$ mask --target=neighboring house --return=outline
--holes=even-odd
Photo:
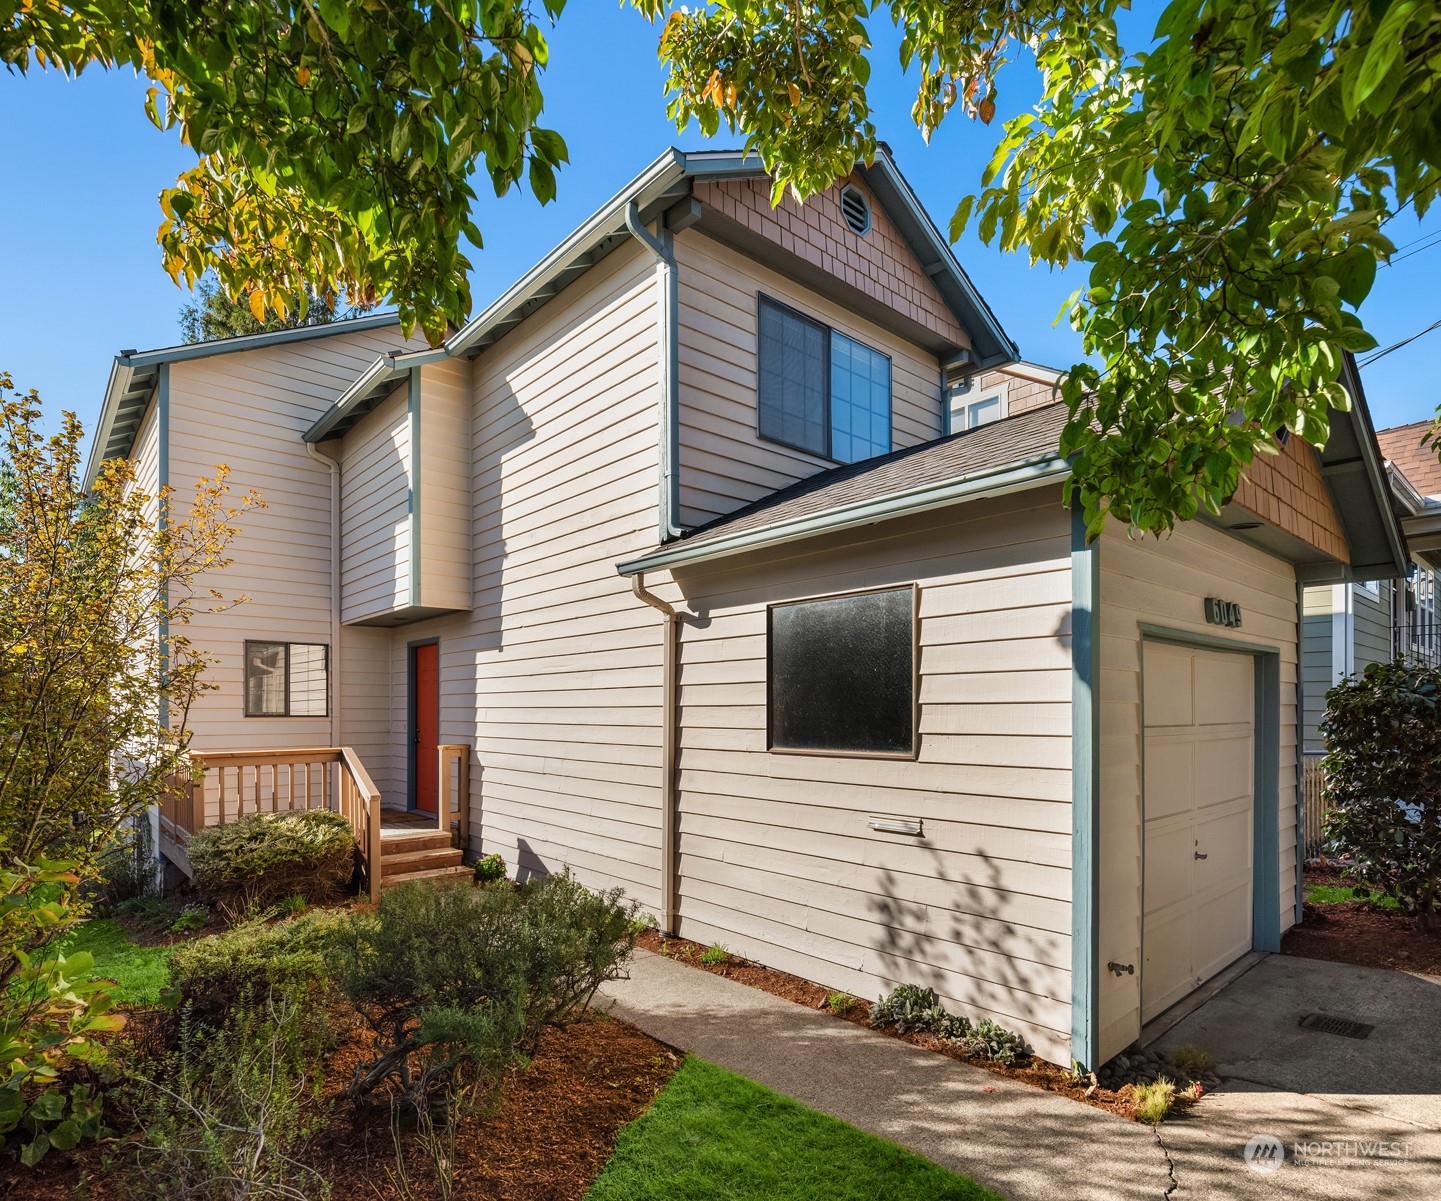
[[[1441,664],[1441,458],[1421,441],[1433,426],[1429,421],[1377,431],[1378,446],[1387,460],[1387,478],[1393,506],[1402,527],[1409,553],[1404,579],[1316,585],[1305,589],[1303,628],[1303,744],[1308,753],[1318,756],[1325,750],[1318,726],[1325,709],[1325,693],[1330,687],[1372,663],[1389,661],[1399,656],[1430,665]]]
[[[198,750],[352,746],[390,806],[436,810],[435,744],[469,747],[471,851],[499,852],[521,874],[570,868],[592,886],[620,885],[673,931],[865,996],[905,980],[933,986],[949,1007],[1018,1029],[1049,1059],[1097,1064],[1130,1044],[1156,1015],[1252,948],[1273,950],[1298,913],[1298,587],[1307,580],[1393,578],[1405,562],[1363,396],[1334,422],[1324,454],[1295,439],[1257,462],[1227,510],[1157,541],[1114,526],[1089,547],[1065,508],[1054,373],[1023,363],[887,154],[812,201],[773,208],[759,163],[736,152],[666,153],[442,348],[403,350],[393,328],[337,326],[304,341],[216,343],[205,362],[219,409],[176,391],[188,349],[147,358],[170,366],[169,397],[136,381],[114,385],[99,443],[104,454],[147,455],[146,406],[197,442],[172,483],[222,457],[272,504],[239,537],[225,585],[258,598],[201,632],[225,666],[195,723]],[[303,357],[324,354],[334,366],[315,393],[294,383]],[[257,377],[251,359],[293,356]],[[228,421],[227,402],[256,417]]]

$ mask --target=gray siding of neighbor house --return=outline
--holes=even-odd
[[[1324,708],[1324,695],[1333,682],[1332,641],[1333,632],[1332,587],[1308,587],[1304,591],[1302,627],[1303,634],[1302,659],[1303,702],[1302,731],[1303,746],[1307,749],[1319,749],[1322,745],[1318,727]]]
[[[1392,585],[1390,581],[1381,581],[1378,585],[1378,593],[1374,595],[1364,587],[1353,588],[1355,622],[1353,671],[1359,672],[1372,663],[1389,661],[1391,657],[1391,635],[1390,622]]]

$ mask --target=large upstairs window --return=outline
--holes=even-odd
[[[841,462],[852,463],[891,451],[891,363],[889,357],[764,296],[759,300],[758,377],[759,432],[762,437]]]

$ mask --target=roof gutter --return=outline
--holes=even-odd
[[[650,251],[656,260],[657,283],[662,294],[658,336],[659,362],[659,459],[660,463],[659,536],[661,542],[668,542],[681,537],[679,486],[678,341],[676,334],[678,323],[678,276],[673,249],[673,239],[663,220],[658,223],[658,235],[651,234],[640,222],[638,202],[632,200],[627,203],[624,214],[625,225],[631,235]]]
[[[943,483],[927,485],[776,524],[703,541],[687,541],[617,565],[617,572],[626,577],[657,569],[670,568],[778,546],[805,539],[942,508],[969,501],[1001,496],[1061,481],[1070,474],[1070,464],[1057,456],[969,474]]]

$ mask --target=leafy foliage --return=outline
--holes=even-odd
[[[475,862],[473,872],[475,882],[481,884],[497,883],[506,879],[506,870],[503,858],[498,854],[491,853],[483,856]]]
[[[167,487],[154,497],[141,488],[134,463],[119,458],[105,464],[88,492],[80,479],[82,429],[73,414],[65,413],[58,432],[47,439],[40,431],[39,397],[14,394],[11,378],[0,375],[0,749],[0,864],[30,864],[47,857],[72,862],[79,877],[96,880],[100,856],[140,812],[166,795],[176,778],[189,779],[187,716],[192,702],[205,688],[206,659],[184,636],[191,615],[227,605],[219,593],[200,589],[201,577],[224,566],[235,520],[258,500],[253,494],[230,506],[224,465],[199,483],[188,513]]]
[[[313,901],[328,899],[354,875],[354,834],[346,818],[337,812],[318,810],[253,814],[226,825],[206,828],[193,834],[187,848],[196,884],[215,898],[223,910],[233,915],[264,908],[279,900],[298,893]]]
[[[1407,206],[1424,216],[1441,184],[1441,7],[1412,0],[1295,5],[1276,0],[1173,0],[1161,12],[1150,45],[1127,51],[1115,21],[1126,0],[1023,4],[1007,0],[846,0],[799,6],[783,0],[716,0],[669,14],[659,47],[670,66],[670,114],[682,128],[693,119],[709,134],[723,123],[743,130],[775,175],[776,200],[788,186],[802,197],[824,189],[878,152],[866,89],[871,73],[869,22],[886,12],[902,30],[901,64],[920,70],[913,118],[927,136],[955,109],[989,124],[1007,60],[1029,50],[1042,72],[1042,97],[1035,109],[1010,120],[976,191],[960,200],[950,227],[954,239],[974,220],[982,239],[1052,266],[1088,263],[1089,279],[1062,310],[1101,364],[1077,363],[1061,385],[1071,415],[1062,440],[1092,537],[1110,515],[1144,531],[1160,531],[1228,501],[1257,453],[1274,453],[1276,432],[1286,428],[1319,447],[1329,438],[1329,413],[1351,402],[1340,380],[1344,354],[1374,346],[1356,314],[1393,247],[1383,227]],[[672,7],[663,0],[632,0],[652,20]]]
[[[1328,812],[1324,830],[1337,849],[1354,860],[1347,873],[1363,885],[1397,901],[1404,913],[1416,915],[1423,929],[1430,929],[1441,912],[1441,708],[1441,669],[1400,661],[1369,664],[1362,675],[1345,679],[1326,693],[1327,710],[1320,727],[1328,749],[1323,765]]]
[[[141,1063],[123,1093],[140,1136],[132,1145],[130,1160],[119,1173],[123,1186],[136,1198],[166,1197],[184,1201],[235,1201],[238,1197],[265,1201],[320,1201],[331,1194],[326,1182],[296,1159],[299,1148],[316,1131],[323,1113],[317,1093],[324,1042],[323,1027],[312,1019],[302,998],[283,994],[237,1007],[221,1029],[184,1022],[176,1050],[151,1063]]]
[[[417,1110],[435,1108],[461,1092],[476,1100],[491,1094],[517,1050],[531,1051],[544,1025],[563,1025],[584,1011],[600,984],[621,972],[633,948],[635,906],[622,901],[619,892],[591,893],[567,875],[534,879],[515,889],[409,883],[385,893],[375,915],[357,915],[345,960],[341,987],[377,1035],[377,1057],[358,1066],[349,1094],[358,1100],[392,1080],[406,1103]]]
[[[933,989],[902,983],[873,1005],[870,1012],[870,1024],[876,1028],[894,1027],[898,1033],[926,1033],[958,1045],[968,1054],[992,1059],[1003,1064],[1012,1064],[1025,1055],[1025,1041],[1019,1035],[1004,1028],[989,1018],[982,1018],[973,1024],[963,1016],[951,1014],[941,1004]]]
[[[1134,1086],[1135,1119],[1153,1125],[1159,1125],[1170,1113],[1176,1093],[1175,1083],[1162,1076],[1155,1081]]]
[[[67,864],[49,863],[0,872],[0,1146],[18,1142],[22,1161],[33,1166],[52,1147],[68,1150],[99,1131],[99,1107],[86,1089],[62,1090],[58,1083],[63,1069],[76,1063],[101,1061],[105,1053],[97,1036],[121,1028],[124,1019],[111,1012],[113,985],[90,977],[95,961],[88,952],[60,953],[47,950],[55,939],[76,921],[78,905],[74,892],[79,879]]]
[[[348,936],[352,916],[348,911],[315,909],[294,918],[274,923],[258,920],[238,924],[223,933],[181,943],[170,953],[171,1000],[181,1009],[188,1008],[199,1022],[222,1018],[234,1005],[256,1005],[271,996],[282,996],[303,989],[317,1005],[331,990],[339,969],[339,950]]]
[[[160,8],[135,0],[97,0],[83,5],[9,5],[0,21],[0,61],[23,72],[30,65],[77,72],[92,64],[135,67],[152,82],[145,111],[162,130],[176,127],[199,161],[159,197],[164,216],[159,236],[167,272],[190,286],[213,270],[227,295],[245,298],[257,321],[307,312],[311,294],[369,304],[392,296],[407,330],[417,321],[433,344],[469,313],[468,263],[460,239],[482,240],[468,213],[478,164],[499,196],[524,181],[543,204],[555,196],[555,170],[568,159],[563,139],[539,124],[548,47],[536,11],[557,18],[565,0],[463,0],[439,8],[425,3],[267,3],[262,0],[205,0]]]
[[[225,293],[213,272],[207,272],[196,284],[193,298],[180,308],[180,324],[183,338],[188,344],[305,326],[328,325],[339,319],[365,312],[371,306],[355,305],[345,312],[334,295],[318,295],[308,288],[306,305],[290,309],[284,318],[272,315],[263,320],[257,319],[247,300],[232,298]]]

